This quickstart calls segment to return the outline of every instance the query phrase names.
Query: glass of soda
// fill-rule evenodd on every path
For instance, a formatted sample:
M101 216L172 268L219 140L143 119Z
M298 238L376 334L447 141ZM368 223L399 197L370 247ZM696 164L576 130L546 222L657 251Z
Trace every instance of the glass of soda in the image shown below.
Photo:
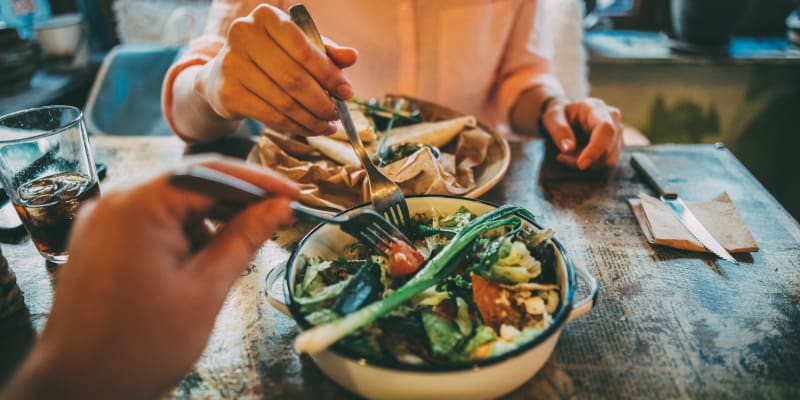
M81 110L70 106L47 106L17 112L0 117L0 178L4 189L11 200L38 251L49 261L58 264L66 263L68 257L67 248L68 237L74 216L82 202L99 195L98 179Z

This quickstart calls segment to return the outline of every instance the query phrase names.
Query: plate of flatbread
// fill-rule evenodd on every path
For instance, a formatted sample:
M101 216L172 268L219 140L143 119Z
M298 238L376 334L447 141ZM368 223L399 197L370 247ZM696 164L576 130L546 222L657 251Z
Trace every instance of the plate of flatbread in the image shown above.
M382 101L366 103L352 100L349 106L358 133L371 157L386 175L398 184L406 195L425 194L448 194L477 198L495 186L507 172L510 161L509 145L505 138L473 117L434 103L405 96L387 95ZM339 130L331 136L297 137L266 128L248 156L247 161L267 166L301 184L301 201L309 206L331 210L344 210L370 200L366 174L348 141L341 123L337 122ZM393 114L376 104L402 104L406 112L401 113L392 108L398 115L391 119L391 125L386 121Z

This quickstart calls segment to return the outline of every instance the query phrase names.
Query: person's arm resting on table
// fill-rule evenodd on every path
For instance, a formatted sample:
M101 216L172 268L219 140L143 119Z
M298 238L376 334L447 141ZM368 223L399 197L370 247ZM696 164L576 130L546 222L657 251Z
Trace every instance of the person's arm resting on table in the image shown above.
M500 69L501 79L495 91L495 101L501 113L508 116L511 127L518 133L531 135L548 133L561 152L558 157L558 161L575 168L584 169L594 166L614 166L621 150L623 137L620 110L592 97L574 102L565 97L563 89L551 70L552 47L543 35L547 33L536 30L544 25L537 2L524 2L519 11ZM576 133L572 127L580 127L589 137L588 144L581 149L577 148ZM540 132L542 126L546 132Z

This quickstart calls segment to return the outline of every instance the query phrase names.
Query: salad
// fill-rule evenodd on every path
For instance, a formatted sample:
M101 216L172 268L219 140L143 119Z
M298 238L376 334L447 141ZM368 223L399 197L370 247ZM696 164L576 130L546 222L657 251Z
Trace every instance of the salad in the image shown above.
M292 293L294 304L313 327L299 335L296 343L298 350L313 353L332 345L356 357L418 365L433 365L480 360L508 352L533 339L549 326L560 305L560 288L557 284L555 248L551 241L554 231L523 224L520 215L533 219L528 211L514 206L503 206L480 216L463 207L453 214L443 215L434 210L429 213L415 215L409 234L414 247L400 246L378 250L359 243L347 245L336 259L307 258L299 271Z

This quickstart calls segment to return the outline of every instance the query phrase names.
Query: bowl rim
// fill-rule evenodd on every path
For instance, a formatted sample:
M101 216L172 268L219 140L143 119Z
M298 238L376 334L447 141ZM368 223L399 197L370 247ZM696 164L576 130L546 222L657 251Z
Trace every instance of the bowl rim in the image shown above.
M34 23L33 30L40 31L64 28L69 28L81 25L83 22L83 16L79 13L69 13L63 14L54 15L41 21Z
M515 349L497 356L481 360L465 362L455 362L444 365L417 365L355 356L348 353L337 344L333 345L326 350L360 365L409 372L443 373L473 371L500 363L506 360L523 354L549 339L553 335L560 331L562 325L566 323L573 306L577 288L576 276L574 266L565 249L556 238L551 238L552 243L561 254L566 269L567 287L564 303L552 317L552 323L532 340L519 346ZM293 299L293 289L289 283L293 266L299 255L300 251L313 235L326 224L322 223L312 228L296 245L287 261L284 273L283 283L284 300L295 322L304 330L310 329L313 325L308 322ZM496 208L500 206L488 201L452 195L423 195L406 196L406 198L442 198L470 203L477 203ZM344 214L363 207L370 207L372 203L364 203L342 211L336 215ZM538 223L519 214L516 215L539 229L544 229Z

